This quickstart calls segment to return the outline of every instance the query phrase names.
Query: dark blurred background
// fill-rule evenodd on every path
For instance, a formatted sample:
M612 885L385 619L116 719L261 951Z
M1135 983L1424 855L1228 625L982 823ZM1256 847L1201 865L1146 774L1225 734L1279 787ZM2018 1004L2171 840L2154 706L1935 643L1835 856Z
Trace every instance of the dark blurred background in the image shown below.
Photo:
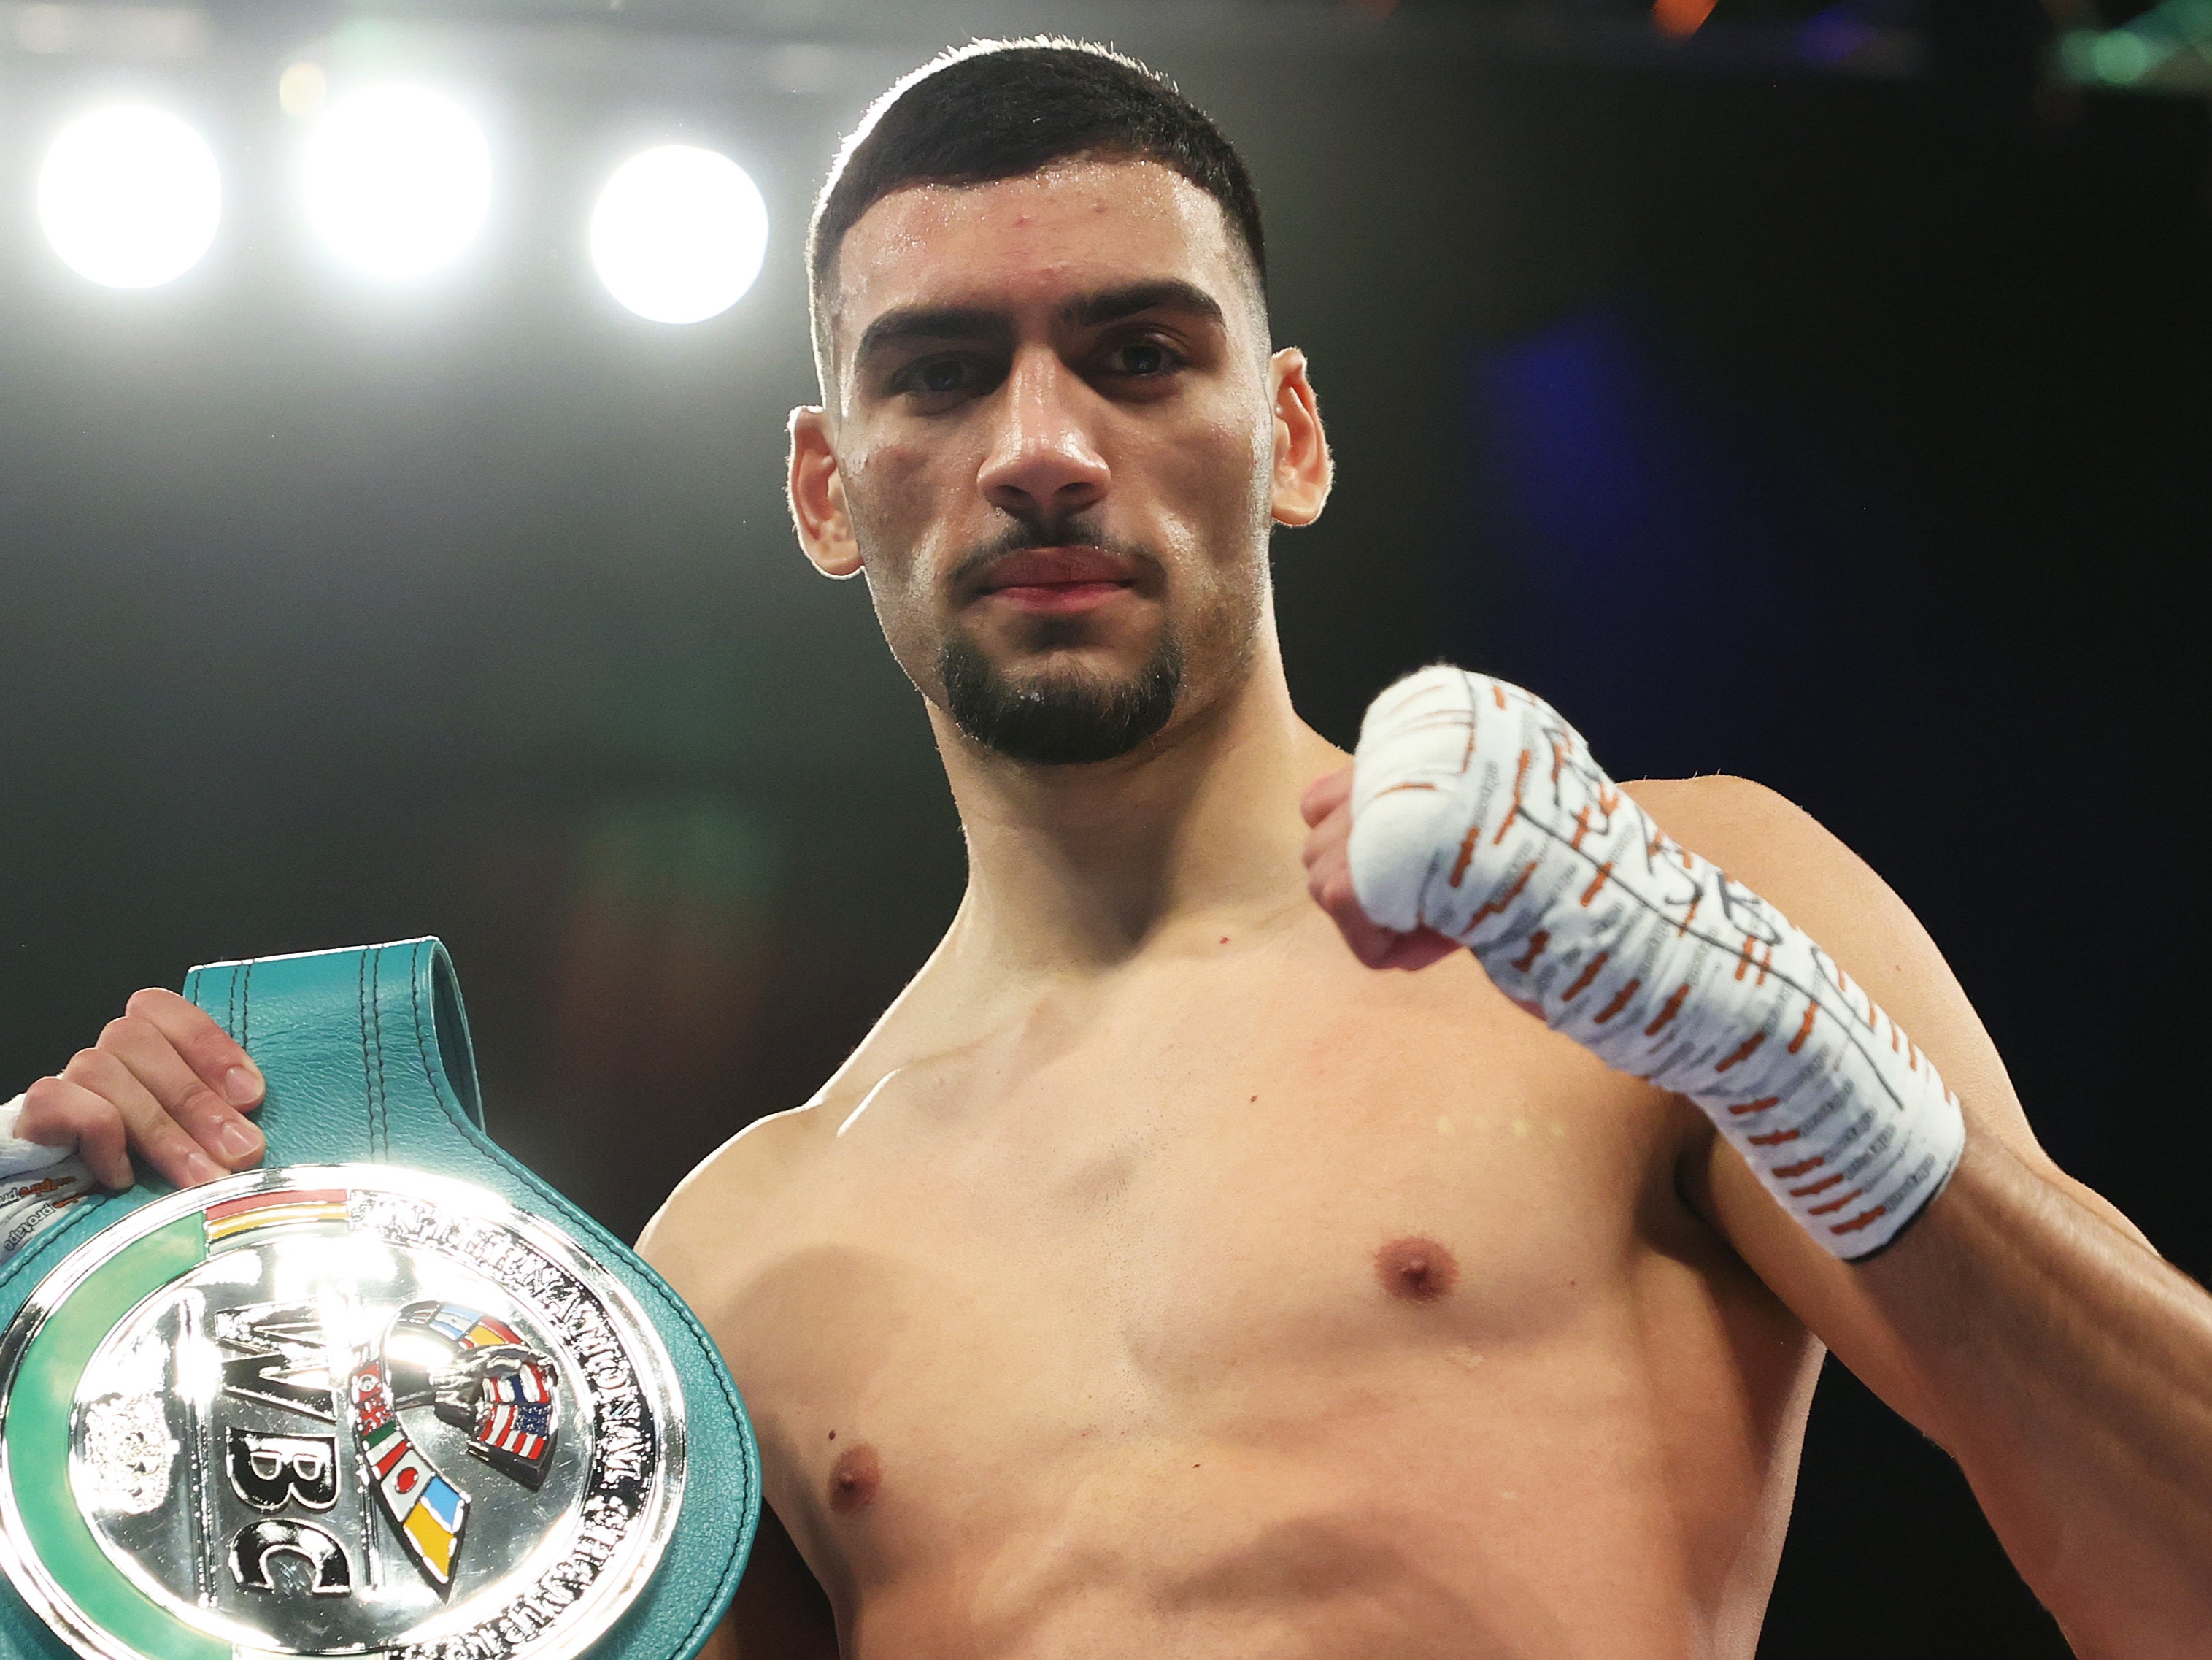
M969 35L1062 28L1146 54L1221 119L1256 170L1272 233L1277 337L1310 352L1342 471L1325 522L1278 543L1281 623L1304 712L1340 743L1389 677L1442 653L1528 682L1571 713L1617 775L1744 772L1800 800L1880 868L1931 927L1996 1036L2047 1146L2197 1276L2212 1268L2201 1082L2185 1050L2204 987L2183 932L2202 922L2201 839L2189 818L2204 647L2188 576L2212 550L2212 11L1903 0L1534 0L1510 5L1142 0L1092 6L764 0L288 5L0 7L0 1086L58 1067L140 983L175 983L192 962L439 933L461 964L498 1135L619 1232L634 1235L679 1173L754 1116L805 1101L922 960L958 897L963 848L916 701L884 652L860 587L819 581L796 555L780 496L783 414L812 396L799 250L805 210L839 136L892 76ZM1879 1604L1886 1656L2030 1660L2066 1649L2000 1554L1950 1463L1832 1365L1814 1414L1799 1508L1762 1655L1858 1660L1856 1630L1828 1620L1837 1585ZM496 196L477 246L443 280L386 293L337 280L306 244L289 169L303 125L279 106L279 71L303 61L344 76L419 71L463 94L491 138ZM109 93L154 95L206 133L224 165L224 227L202 264L166 288L120 293L76 278L41 239L32 181L55 127ZM772 226L764 274L732 310L688 328L633 318L595 280L581 232L598 183L636 148L673 139L726 151L761 184Z

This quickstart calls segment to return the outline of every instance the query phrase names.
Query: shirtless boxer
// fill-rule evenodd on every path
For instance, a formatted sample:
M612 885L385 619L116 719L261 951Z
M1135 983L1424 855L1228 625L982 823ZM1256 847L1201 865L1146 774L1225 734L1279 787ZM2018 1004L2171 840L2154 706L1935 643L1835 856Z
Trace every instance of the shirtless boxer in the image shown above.
M750 1125L676 1190L643 1246L713 1329L755 1414L772 1511L714 1660L1515 1657L1750 1657L1783 1542L1801 1433L1824 1343L1960 1462L2014 1560L2087 1657L2202 1657L2212 1623L2212 1302L2041 1152L1967 1000L1903 903L1807 816L1757 785L1726 777L1612 787L1563 721L1514 688L1431 670L1377 702L1354 774L1292 711L1270 613L1268 533L1322 512L1331 465L1303 356L1269 347L1258 224L1241 165L1205 119L1139 70L1090 51L1039 46L965 53L893 89L844 155L816 216L814 318L825 403L793 417L790 496L805 551L828 575L864 575L890 648L923 695L968 836L970 885L940 948L814 1101ZM227 1039L167 993L142 992L96 1047L31 1090L20 1130L125 1180L124 1139L176 1178L251 1161L252 1079ZM1883 1584L1837 1582L1830 1617L1875 1656L1897 1635ZM2106 1103L2154 1139L2166 1103Z

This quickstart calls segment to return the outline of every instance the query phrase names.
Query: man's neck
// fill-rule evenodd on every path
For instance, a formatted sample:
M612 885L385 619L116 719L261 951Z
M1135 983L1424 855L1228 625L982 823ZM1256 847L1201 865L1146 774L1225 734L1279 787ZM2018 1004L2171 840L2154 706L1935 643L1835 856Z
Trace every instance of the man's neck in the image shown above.
M1091 765L1046 767L1014 763L975 745L934 706L929 710L966 834L969 857L969 887L947 946L981 970L1079 974L1107 969L1199 927L1224 931L1267 920L1303 900L1301 790L1344 757L1299 720L1291 706L1277 645L1266 633L1243 680L1127 757Z

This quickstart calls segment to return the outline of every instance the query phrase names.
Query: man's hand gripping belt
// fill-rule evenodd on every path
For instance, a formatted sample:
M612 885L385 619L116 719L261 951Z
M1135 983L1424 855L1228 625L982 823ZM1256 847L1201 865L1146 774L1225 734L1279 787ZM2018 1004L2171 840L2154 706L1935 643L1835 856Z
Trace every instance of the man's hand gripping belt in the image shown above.
M1757 896L1667 837L1594 762L1581 735L1527 690L1443 665L1411 675L1378 696L1366 714L1355 759L1347 861L1356 899L1372 922L1405 935L1429 930L1468 946L1504 994L1612 1066L1686 1097L1705 1112L1782 1206L1831 1253L1846 1261L1867 1257L1893 1240L1942 1188L1963 1151L1963 1115L1928 1058L1814 941Z

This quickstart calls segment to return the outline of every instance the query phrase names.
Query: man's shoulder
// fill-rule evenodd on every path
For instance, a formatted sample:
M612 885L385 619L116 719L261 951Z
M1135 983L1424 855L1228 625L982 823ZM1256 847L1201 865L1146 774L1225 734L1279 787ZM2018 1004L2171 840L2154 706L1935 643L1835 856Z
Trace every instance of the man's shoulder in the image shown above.
M836 1110L835 1083L806 1104L758 1118L724 1143L684 1178L646 1227L638 1242L638 1252L682 1294L694 1298L742 1252L745 1238L755 1229L771 1225L772 1213L794 1201L823 1151L825 1116Z
M1978 1106L2017 1153L2045 1163L1996 1050L1936 943L1903 897L1851 849L1808 812L1771 789L1739 777L1715 776L1686 780L1641 781L1625 786L1672 839L1716 865L1810 935L1937 1063L1947 1083Z
M1886 906L1899 903L1872 869L1810 813L1778 792L1753 780L1733 775L1711 775L1688 778L1636 780L1623 787L1676 843L1714 864L1809 928L1813 912L1824 912L1835 905L1860 906L1879 897Z
M1675 820L1684 830L1693 828L1710 838L1763 840L1778 833L1787 836L1826 835L1810 814L1780 793L1757 781L1731 774L1712 774L1681 778L1645 778L1626 781L1622 787L1679 841Z
M1778 792L1746 778L1720 775L1686 779L1638 781L1624 786L1672 840L1714 865L1805 931L1909 1029L1908 1012L1918 1012L1932 1031L1942 1016L1963 1012L1965 1000L1938 948L1905 901L1872 867L1814 816Z
M932 1025L917 994L929 976L927 967L887 1009L866 1037L809 1102L753 1121L701 1162L676 1188L639 1237L637 1251L682 1294L695 1300L744 1274L799 1220L837 1146L841 1129L890 1078L914 1060L944 1046L942 1032Z

